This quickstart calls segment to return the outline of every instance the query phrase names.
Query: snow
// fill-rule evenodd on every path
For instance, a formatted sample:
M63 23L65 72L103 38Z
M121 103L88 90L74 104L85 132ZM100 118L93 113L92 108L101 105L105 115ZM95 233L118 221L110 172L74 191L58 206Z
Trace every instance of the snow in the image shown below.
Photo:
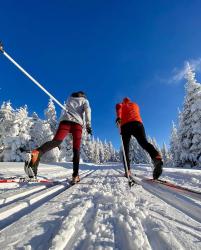
M127 179L123 177L122 164L112 163L100 165L82 163L80 169L81 183L73 186L63 183L47 186L43 183L14 183L0 184L0 241L1 249L73 249L77 250L104 249L155 249L159 250L170 249L201 249L201 195L189 196L187 193L144 182L143 178L151 177L151 167L147 165L135 165L131 168L136 179L142 185L136 185L129 189ZM200 191L201 185L201 170L197 169L164 168L163 178L193 190ZM62 180L66 177L70 178L72 173L72 163L57 163L53 164L39 164L39 178L44 176L53 179ZM1 162L0 167L0 178L15 176L19 177L24 176L23 169L23 163L13 163Z

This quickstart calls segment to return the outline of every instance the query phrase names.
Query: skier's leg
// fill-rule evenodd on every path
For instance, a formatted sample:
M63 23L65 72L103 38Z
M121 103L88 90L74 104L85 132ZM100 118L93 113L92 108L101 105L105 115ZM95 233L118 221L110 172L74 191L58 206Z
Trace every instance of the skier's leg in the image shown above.
M159 153L152 144L148 142L143 124L139 123L136 123L133 129L133 135L137 140L141 147L147 151L152 159L155 169L154 167L153 177L154 179L158 179L158 178L162 173L162 167L163 163L161 155Z
M158 152L152 144L148 142L143 124L141 123L135 123L133 127L132 134L136 139L142 148L147 151L152 159L156 157L159 153Z
M77 124L73 124L72 127L73 144L73 178L79 178L79 169L80 153L80 147L82 135L82 129L81 125Z
M38 148L37 149L40 153L40 157L45 153L56 147L58 147L62 142L62 140L57 140L53 139L52 141L49 141L45 143L41 146Z
M39 147L31 151L31 153L28 160L24 162L26 163L25 164L24 168L29 177L32 177L37 175L38 166L40 161L41 156L48 151L54 148L59 146L65 137L69 133L70 127L70 125L69 124L65 122L61 122L59 125L57 132L52 141L49 141L45 143Z
M71 123L70 125L69 123L64 121L60 123L55 135L53 139L52 140L45 143L41 146L36 149L37 150L40 152L40 156L41 156L52 149L59 146L67 135L68 135L69 132L71 127Z

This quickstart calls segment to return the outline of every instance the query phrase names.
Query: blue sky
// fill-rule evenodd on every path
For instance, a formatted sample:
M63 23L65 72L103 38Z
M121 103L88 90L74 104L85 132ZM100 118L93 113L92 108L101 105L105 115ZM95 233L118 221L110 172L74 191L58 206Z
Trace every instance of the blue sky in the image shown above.
M81 89L86 92L92 108L92 125L95 137L111 140L117 148L120 144L118 133L114 123L115 119L115 104L123 99L126 95L139 104L147 134L155 138L160 145L165 141L168 145L171 129L171 122L177 120L178 110L182 106L184 95L184 82L181 78L185 60L191 60L196 66L198 80L199 80L201 31L201 18L200 14L201 2L197 0L192 1L160 0L151 1L147 0L138 1L130 0L121 1L117 0L97 1L92 0L46 1L10 1L1 1L0 30L0 38L3 42L5 50L9 54L58 99L63 102L70 93ZM13 107L17 108L27 104L31 115L34 110L42 118L43 112L47 105L48 97L1 54L0 57L0 101L11 100ZM60 114L60 107L56 111Z

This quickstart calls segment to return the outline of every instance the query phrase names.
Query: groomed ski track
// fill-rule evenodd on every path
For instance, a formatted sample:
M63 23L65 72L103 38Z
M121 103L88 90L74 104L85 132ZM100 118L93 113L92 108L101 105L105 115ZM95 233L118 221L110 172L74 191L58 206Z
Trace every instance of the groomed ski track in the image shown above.
M1 249L77 249L120 249L189 249L201 249L201 199L191 198L187 194L169 189L162 186L145 183L138 176L137 181L143 185L136 185L129 189L126 178L122 177L120 166L109 166L91 166L86 170L81 170L81 183L70 187L68 184L48 185L41 184L22 186L18 185L13 189L7 189L0 195L0 241ZM70 177L70 169L66 176Z

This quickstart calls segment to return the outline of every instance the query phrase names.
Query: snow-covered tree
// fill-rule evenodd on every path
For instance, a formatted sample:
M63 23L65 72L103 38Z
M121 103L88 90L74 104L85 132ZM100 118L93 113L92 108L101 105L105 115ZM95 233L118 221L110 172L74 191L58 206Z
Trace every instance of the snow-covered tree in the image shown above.
M82 141L81 146L81 159L86 162L93 162L94 146L94 138L87 135L86 129L83 129Z
M153 137L154 138L148 137L148 141L154 146L157 151L161 154L161 150L160 147L157 142L155 138Z
M100 157L99 142L98 141L94 141L94 151L93 158L93 162L97 164L100 163Z
M104 163L105 162L104 153L104 147L102 141L99 141L99 158L101 163Z
M60 146L60 152L59 161L61 162L72 161L73 157L73 139L71 134L69 134L63 141L61 145Z
M27 107L20 108L16 110L13 109L10 102L4 102L0 109L0 161L24 161L25 152L39 147L44 143L52 139L54 135L54 131L56 126L56 114L53 102L50 100L45 113L47 119L45 120L40 119L36 113L33 113L32 117L28 117ZM83 132L81 148L81 161L92 162L98 163L103 162L119 160L119 153L114 148L111 142L104 141L104 143L100 140L89 136L84 127ZM72 161L73 155L73 145L72 136L70 133L65 139L59 148L56 148L44 154L41 160L44 161Z
M15 113L12 128L11 126L10 132L7 136L4 141L6 146L6 149L4 153L4 161L24 161L25 157L26 150L29 150L29 142L31 137L30 137L29 133L30 121L28 117L27 107L26 106L23 108L21 108L15 111Z
M41 120L35 112L34 112L31 119L32 125L31 125L29 133L31 138L30 140L31 148L36 148L40 146L44 143L50 140L52 140L53 136L49 123L46 121ZM58 153L58 148L55 148L55 149L48 151L50 152L45 153L41 159L43 161L57 161L59 152Z
M45 111L45 116L47 120L47 121L50 125L51 130L53 133L53 135L56 131L57 126L57 122L56 111L55 106L52 100L53 99L50 99L48 105L47 109Z
M170 157L171 159L169 164L173 166L171 167L179 167L180 161L180 152L179 143L178 134L176 126L174 122L172 122L172 130L170 140Z
M167 147L165 143L163 143L163 145L161 149L161 152L163 161L163 165L165 166L169 166L170 162L171 159L170 154Z
M14 111L11 105L10 101L6 102L3 102L3 103L0 110L0 160L3 161L4 161L4 157L5 151L7 147L7 144L5 140L6 140L7 136L10 136L11 132L11 128L13 127L14 116Z
M189 64L187 66L186 77L187 81L185 85L185 96L184 100L183 109L180 115L179 120L178 136L180 152L180 165L193 167L200 164L199 159L197 159L201 151L201 139L200 141L201 135L201 84L197 82L195 78L195 74L192 70Z
M110 150L108 142L105 140L103 145L104 147L104 156L105 162L108 162L110 159Z
M116 161L116 153L115 155L116 152L113 146L111 141L109 141L108 145L110 156L109 161L112 162Z
M137 140L133 137L131 137L130 144L130 152L129 150L130 160L131 162L136 164L143 163L150 163L151 161L151 160L147 152L138 144Z

